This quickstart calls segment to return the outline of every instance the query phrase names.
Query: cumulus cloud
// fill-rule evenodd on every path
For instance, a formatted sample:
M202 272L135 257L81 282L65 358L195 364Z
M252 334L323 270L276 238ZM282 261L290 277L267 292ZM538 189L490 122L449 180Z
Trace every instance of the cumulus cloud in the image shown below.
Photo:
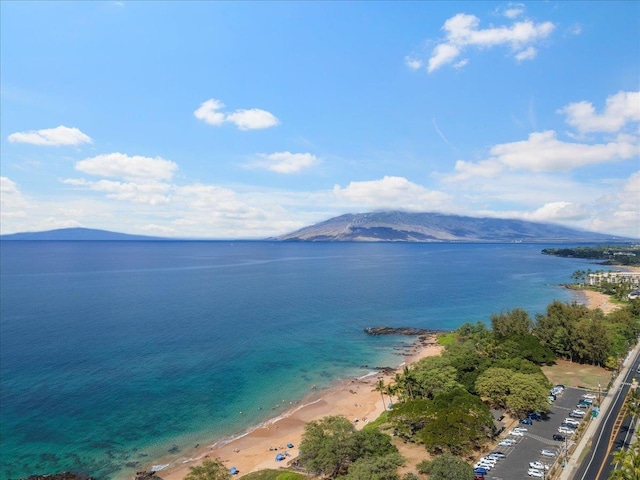
M93 191L104 193L107 198L123 201L128 201L133 203L151 205L164 205L169 203L170 198L168 194L171 189L171 185L159 182L145 182L141 183L131 182L121 182L108 180L90 181L82 179L66 179L61 182L66 184L81 187L85 187Z
M417 70L421 68L423 65L423 61L406 55L405 59L405 63L409 68L413 70Z
M27 216L27 210L29 207L29 203L20 191L16 183L11 180L7 177L1 175L0 180L0 217L3 221L9 218L23 218Z
M446 37L434 47L429 58L427 70L431 73L447 64L451 64L458 68L466 64L468 60L456 61L466 48L484 49L499 46L507 46L515 58L519 61L535 58L537 51L533 46L549 36L556 27L552 22L535 23L530 20L515 22L510 25L491 27L484 29L480 28L480 19L473 15L460 13L446 20L442 28ZM517 17L523 13L523 7L519 3L503 12L506 17L512 19ZM413 57L414 62L420 61ZM418 63L413 63L410 68Z
M570 142L565 142L557 139L556 132L552 131L531 133L527 140L495 145L490 150L490 158L476 163L463 161L456 162L454 175L445 178L449 181L459 181L468 179L475 176L492 177L496 176L506 169L536 172L555 172L566 171L591 165L613 162L630 159L640 154L640 148L637 137L622 135L607 143L593 144Z
M241 130L263 129L273 127L279 125L279 121L274 115L267 111L258 108L246 109L238 109L230 113L220 112L225 106L222 102L216 99L209 99L201 104L199 108L194 111L194 116L200 120L211 125L218 126L224 123L233 123Z
M587 101L573 103L561 108L556 112L566 114L567 118L567 123L577 129L580 133L601 132L611 133L620 131L628 122L636 122L640 121L640 91L629 92L621 91L613 95L607 97L604 111L600 114L597 113L592 103Z
M524 13L525 9L524 4L520 3L509 3L502 13L506 17L512 19L516 18Z
M139 178L158 180L172 179L175 170L178 168L176 163L159 157L129 156L122 153L111 153L100 155L77 162L75 166L76 170L92 175L108 177L117 177L126 179Z
M319 163L319 159L314 155L310 153L293 153L287 151L283 152L278 152L270 154L258 154L261 159L246 166L249 168L260 168L279 173L286 174L298 173L304 169L309 168Z
M62 125L55 128L13 133L8 136L8 142L25 143L42 146L73 146L83 144L92 144L92 139L75 127L67 127Z
M374 209L399 209L423 211L443 209L450 198L447 194L437 191L429 190L420 185L410 182L405 177L386 176L379 180L370 181L350 182L348 186L343 188L336 184L333 189L333 194L342 201L346 201L354 205Z
M214 99L209 99L202 103L198 109L194 111L194 116L208 124L218 126L225 122L225 115L217 110L223 109L225 105L221 101Z

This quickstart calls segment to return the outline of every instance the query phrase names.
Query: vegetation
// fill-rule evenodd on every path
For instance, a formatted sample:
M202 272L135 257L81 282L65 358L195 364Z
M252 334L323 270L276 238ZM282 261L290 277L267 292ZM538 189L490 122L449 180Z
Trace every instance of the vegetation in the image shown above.
M473 479L472 467L463 459L477 452L496 434L490 407L508 411L521 418L531 411L546 412L549 408L547 397L551 385L541 368L554 363L558 357L571 361L614 368L640 333L640 301L629 302L626 306L606 316L599 310L590 310L583 305L556 302L547 306L546 311L533 319L521 308L490 316L491 328L482 322L464 324L454 331L439 338L445 348L441 356L425 358L403 368L390 383L378 382L373 386L385 404L395 397L394 406L359 431L344 417L329 417L307 424L300 446L299 462L311 474L339 480L399 480L398 467L404 462L388 435L381 432L381 428L387 428L404 441L423 445L436 458L432 461L423 461L416 466L420 474L428 474L430 479ZM633 450L623 461L634 463ZM417 480L415 474L407 474L402 480Z
M243 480L303 480L307 478L304 474L293 472L278 470L269 469L265 469L242 476Z
M462 459L450 454L446 453L437 457L432 461L423 461L417 466L419 473L425 474L429 475L429 480L473 480L475 476L473 471L473 467Z
M185 480L227 480L231 478L231 476L226 466L220 460L204 460L201 465L189 467L189 473L185 476Z
M304 432L300 445L300 452L299 461L302 466L314 474L333 479L352 480L366 479L379 480L397 480L397 469L404 461L398 453L397 448L391 444L391 438L377 429L369 428L358 431L346 418L338 416L330 416L318 421L309 422L305 426Z
M640 265L640 246L608 245L602 245L598 246L565 248L547 248L542 250L542 253L556 256L600 260L605 264L612 265Z
M599 310L590 310L585 306L574 303L569 304L556 301L550 304L544 314L537 315L537 321L533 333L540 341L542 345L549 347L558 357L581 363L585 363L612 368L617 363L615 359L625 354L631 344L633 344L640 333L640 306L638 300L634 300L621 309L606 316Z

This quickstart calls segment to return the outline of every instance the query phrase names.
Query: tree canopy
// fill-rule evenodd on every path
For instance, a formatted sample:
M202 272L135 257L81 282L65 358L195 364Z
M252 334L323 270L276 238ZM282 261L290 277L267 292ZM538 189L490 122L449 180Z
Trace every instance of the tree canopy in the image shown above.
M184 480L227 480L231 478L231 476L226 466L220 460L210 460L208 459L203 461L201 465L189 467L189 473L186 475Z

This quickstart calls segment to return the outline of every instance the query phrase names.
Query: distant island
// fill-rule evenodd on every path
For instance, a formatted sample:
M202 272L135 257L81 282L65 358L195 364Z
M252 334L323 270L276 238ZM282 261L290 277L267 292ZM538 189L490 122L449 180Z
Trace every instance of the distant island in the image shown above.
M28 232L0 235L0 240L5 241L108 241L154 241L169 240L165 238L139 235L133 235L108 231L104 230L83 228L65 228L46 231L36 232Z
M589 247L555 248L544 248L541 253L560 257L579 258L594 260L599 260L603 265L622 266L636 266L640 265L640 245L629 246L617 245L601 245Z
M413 213L398 211L389 211L343 215L276 237L262 239L267 241L330 242L400 242L423 243L446 242L527 242L550 243L583 242L602 243L606 242L617 243L633 241L633 239L583 230L574 229L552 224L509 219L469 217L428 212L422 213ZM66 228L40 232L29 232L0 235L0 240L45 241L166 241L195 240L187 238L172 238L135 235L85 228Z

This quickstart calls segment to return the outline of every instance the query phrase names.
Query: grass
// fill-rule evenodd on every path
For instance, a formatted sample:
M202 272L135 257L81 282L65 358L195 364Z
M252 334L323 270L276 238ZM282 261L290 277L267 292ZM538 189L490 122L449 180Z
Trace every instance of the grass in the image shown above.
M242 476L243 480L302 480L308 478L303 474L289 471L266 469L247 474L248 475Z
M445 347L454 343L455 341L456 336L455 332L449 332L447 333L441 333L437 335L437 340L439 345L445 346Z
M556 364L552 366L543 366L542 369L549 380L554 384L562 384L562 385L588 389L597 391L599 383L602 389L606 388L611 378L611 372L601 367L574 363L564 360L557 360Z

